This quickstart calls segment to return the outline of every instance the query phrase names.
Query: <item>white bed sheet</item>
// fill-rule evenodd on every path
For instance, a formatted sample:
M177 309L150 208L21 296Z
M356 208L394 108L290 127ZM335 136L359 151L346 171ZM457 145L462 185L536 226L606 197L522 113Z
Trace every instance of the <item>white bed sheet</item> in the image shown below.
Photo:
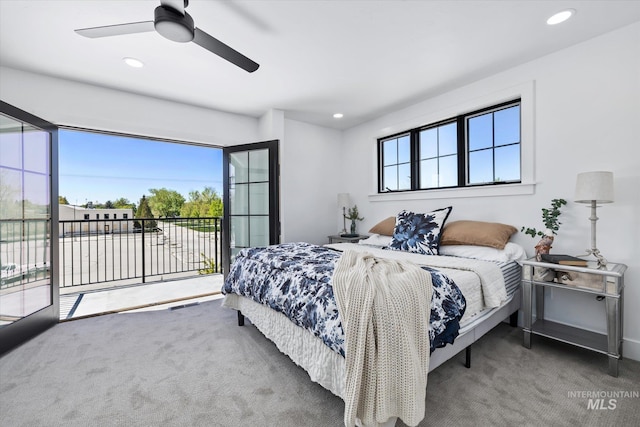
M477 274L471 271L446 268L436 267L451 279L452 279L461 291L465 298L466 302L466 310L460 322L462 324L471 320L486 309L480 280ZM413 262L419 265L424 265L424 255L399 251L384 250L376 247L351 243L326 244L325 246L342 251L347 250L364 251L372 253L376 257L405 260Z

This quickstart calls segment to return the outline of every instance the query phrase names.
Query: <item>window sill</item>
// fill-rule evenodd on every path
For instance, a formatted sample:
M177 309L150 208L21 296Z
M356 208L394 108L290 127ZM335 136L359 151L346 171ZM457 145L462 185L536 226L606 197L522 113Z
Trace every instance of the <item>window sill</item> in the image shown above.
M534 194L535 187L534 183L513 184L490 186L461 188L449 189L397 192L371 194L367 195L370 202L402 201L411 200L451 199L456 198L486 197L499 196L526 195Z

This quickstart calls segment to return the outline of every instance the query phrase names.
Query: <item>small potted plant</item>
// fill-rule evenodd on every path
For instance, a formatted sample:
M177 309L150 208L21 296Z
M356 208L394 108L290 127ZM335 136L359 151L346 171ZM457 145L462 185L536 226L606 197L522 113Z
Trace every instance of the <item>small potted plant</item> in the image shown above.
M345 214L343 218L351 220L350 235L353 236L357 236L356 227L356 221L361 221L365 218L363 217L359 217L359 213L358 210L357 205L354 205L354 207L348 209L347 214Z
M522 227L521 231L529 235L533 238L540 235L542 238L535 247L536 260L541 262L541 254L548 254L552 246L551 245L554 240L554 235L556 235L560 225L559 217L561 214L560 208L568 203L563 199L551 199L551 208L541 208L543 224L546 228L543 230L537 230L536 228Z
M529 235L534 238L537 236L551 236L556 235L561 223L558 218L561 214L560 208L568 203L563 199L552 199L550 209L544 208L541 209L543 223L547 229L543 230L537 230L536 228L522 227L521 231Z

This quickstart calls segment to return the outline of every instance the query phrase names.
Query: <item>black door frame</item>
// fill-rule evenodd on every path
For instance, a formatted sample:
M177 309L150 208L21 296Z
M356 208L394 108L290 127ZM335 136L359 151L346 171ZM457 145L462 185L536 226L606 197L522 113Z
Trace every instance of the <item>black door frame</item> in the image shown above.
M269 244L276 244L280 242L280 236L281 232L280 225L279 191L279 140L271 140L269 141L259 142L227 147L223 147L223 186L224 190L223 201L222 263L224 277L228 274L231 262L231 243L230 239L231 235L230 222L229 159L230 154L241 151L247 151L268 149L269 157Z
M50 157L49 162L50 180L49 184L51 213L50 222L50 279L51 304L10 324L0 328L0 355L11 350L59 322L59 254L59 245L58 238L53 234L58 232L59 215L58 217L58 129L56 125L0 100L0 112L19 121L27 123L50 133Z

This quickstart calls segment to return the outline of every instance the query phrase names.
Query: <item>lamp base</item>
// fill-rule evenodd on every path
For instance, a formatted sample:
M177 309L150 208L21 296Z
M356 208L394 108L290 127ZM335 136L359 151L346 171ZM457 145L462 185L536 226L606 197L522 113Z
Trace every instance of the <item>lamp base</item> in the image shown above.
M591 210L591 215L589 219L591 223L591 249L587 249L584 256L593 255L597 260L599 270L600 269L606 269L607 261L600 253L596 246L596 225L598 218L596 214L597 202L596 200L591 200L590 208Z
M584 255L579 255L582 256L587 256L592 255L596 258L598 266L598 269L606 269L607 263L608 263L606 259L601 255L599 250L597 248L594 248L590 249L586 249L586 254Z

